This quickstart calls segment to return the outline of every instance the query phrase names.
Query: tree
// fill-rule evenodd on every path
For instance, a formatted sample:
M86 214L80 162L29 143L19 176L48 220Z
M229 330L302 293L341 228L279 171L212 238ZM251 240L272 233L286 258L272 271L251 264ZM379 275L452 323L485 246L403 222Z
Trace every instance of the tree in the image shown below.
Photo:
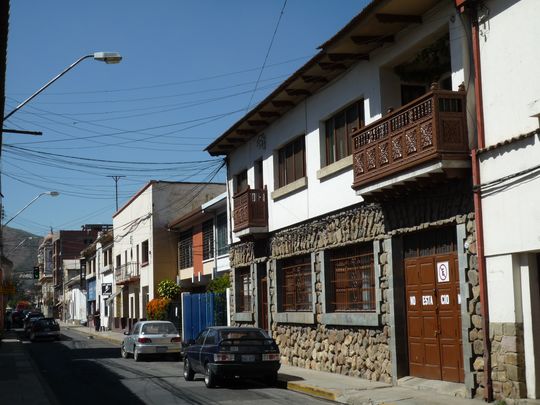
M178 285L171 280L166 279L159 282L157 289L158 295L163 298L167 298L171 300L176 299L180 293L181 289Z
M228 273L224 275L215 279L211 280L207 287L207 291L209 292L220 293L225 292L228 287L229 289L231 285L230 281L230 277Z
M147 315L148 319L153 320L167 320L168 316L168 309L170 302L170 298L156 298L152 300L147 304Z

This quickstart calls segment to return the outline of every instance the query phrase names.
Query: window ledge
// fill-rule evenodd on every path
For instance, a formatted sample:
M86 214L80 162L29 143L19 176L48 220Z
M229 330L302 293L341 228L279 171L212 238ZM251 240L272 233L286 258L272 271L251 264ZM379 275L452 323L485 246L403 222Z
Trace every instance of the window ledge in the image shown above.
M299 179L275 190L271 194L271 198L274 200L284 197L293 193L303 188L307 187L307 177L303 177Z
M364 326L380 326L380 321L378 313L324 313L322 317L321 323L328 325L341 325Z
M353 157L354 156L350 155L342 159L329 165L324 167L317 171L317 180L323 180L333 175L346 169L352 168L353 162Z
M234 314L234 319L235 321L244 322L253 322L253 314L250 312L239 312Z
M275 314L275 318L276 322L281 323L286 323L307 324L315 324L315 315L311 312L280 312Z
M149 265L149 261L145 262L142 262L140 266L143 267L145 267Z

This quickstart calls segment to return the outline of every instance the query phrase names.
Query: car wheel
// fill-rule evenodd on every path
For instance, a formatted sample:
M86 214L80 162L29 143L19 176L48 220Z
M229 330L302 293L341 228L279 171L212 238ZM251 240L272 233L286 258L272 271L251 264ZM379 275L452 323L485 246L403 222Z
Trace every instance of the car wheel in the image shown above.
M205 366L205 374L204 381L207 388L214 388L216 385L216 376L212 371L208 362Z
M278 376L277 372L272 372L274 373L269 374L265 380L266 384L269 386L275 386L277 382L277 378Z
M129 354L125 349L124 345L122 343L121 350L121 354L122 358L127 359L129 356Z
M133 354L134 359L136 362L140 362L142 360L142 356L136 348L135 347Z
M184 360L184 368L183 372L184 378L186 381L193 381L194 377L194 373L195 374L188 359L186 357Z

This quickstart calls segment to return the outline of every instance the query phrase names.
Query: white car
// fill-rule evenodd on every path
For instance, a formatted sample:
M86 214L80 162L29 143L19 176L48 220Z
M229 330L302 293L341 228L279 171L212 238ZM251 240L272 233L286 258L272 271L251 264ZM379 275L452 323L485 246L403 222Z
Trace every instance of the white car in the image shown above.
M132 354L136 362L139 361L144 357L151 355L173 355L176 359L180 359L181 345L181 338L174 324L168 321L140 321L135 324L129 332L124 332L125 336L121 346L121 354L123 358L127 358Z

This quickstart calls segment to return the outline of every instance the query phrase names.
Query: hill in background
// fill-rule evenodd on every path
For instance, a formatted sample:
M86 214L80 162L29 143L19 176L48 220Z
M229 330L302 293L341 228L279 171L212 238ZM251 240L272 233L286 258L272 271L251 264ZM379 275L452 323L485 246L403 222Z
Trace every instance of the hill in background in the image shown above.
M13 262L13 272L32 272L33 267L37 264L37 260L38 246L43 242L43 237L35 235L25 231L8 227L4 227L3 232L4 245L3 252L6 257Z

